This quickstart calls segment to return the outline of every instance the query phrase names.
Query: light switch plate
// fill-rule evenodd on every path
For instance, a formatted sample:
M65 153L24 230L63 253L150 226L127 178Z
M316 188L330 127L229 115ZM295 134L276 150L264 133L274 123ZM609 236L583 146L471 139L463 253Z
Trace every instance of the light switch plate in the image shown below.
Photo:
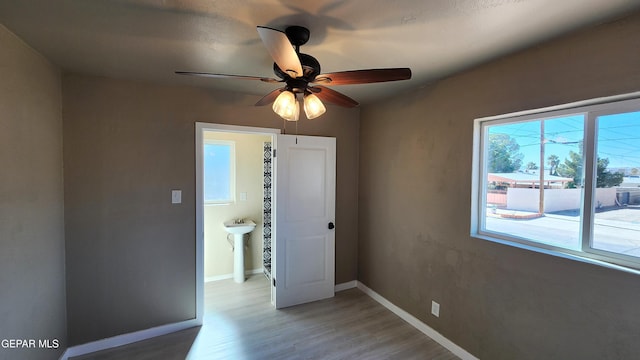
M181 202L181 190L172 190L171 193L171 198L172 204L180 204Z
M247 193L245 192L240 192L240 201L247 201Z

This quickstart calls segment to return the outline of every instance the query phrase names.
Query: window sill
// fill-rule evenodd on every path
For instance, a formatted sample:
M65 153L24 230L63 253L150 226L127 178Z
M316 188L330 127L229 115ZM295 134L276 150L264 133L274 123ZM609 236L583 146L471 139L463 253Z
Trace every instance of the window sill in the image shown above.
M222 206L233 205L236 203L234 202L219 202L221 203L215 202L206 202L205 201L204 206Z

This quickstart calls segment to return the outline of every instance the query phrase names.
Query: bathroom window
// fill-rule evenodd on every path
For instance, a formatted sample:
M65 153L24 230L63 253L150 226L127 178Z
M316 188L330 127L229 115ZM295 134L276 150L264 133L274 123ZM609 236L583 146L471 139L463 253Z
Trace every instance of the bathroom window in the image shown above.
M550 254L603 264L613 264L640 270L640 162L640 99L620 101L615 98L596 100L552 108L475 120L475 130L472 223L471 235L485 239Z
M204 144L204 200L205 204L228 204L235 202L235 143L232 141L210 140L206 140Z

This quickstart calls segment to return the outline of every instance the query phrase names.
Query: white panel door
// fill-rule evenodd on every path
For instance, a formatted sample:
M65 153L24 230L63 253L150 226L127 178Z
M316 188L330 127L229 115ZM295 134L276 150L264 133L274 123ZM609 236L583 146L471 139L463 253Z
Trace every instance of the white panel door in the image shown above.
M306 136L277 135L275 164L276 172L276 191L275 244L274 255L275 259L274 290L276 309L326 298L334 297L335 261L335 232L332 225L335 219L335 138Z

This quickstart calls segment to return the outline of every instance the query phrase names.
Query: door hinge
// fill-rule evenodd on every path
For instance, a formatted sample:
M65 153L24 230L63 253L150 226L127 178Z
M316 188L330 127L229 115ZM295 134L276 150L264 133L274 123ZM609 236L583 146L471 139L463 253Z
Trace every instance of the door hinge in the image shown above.
M273 156L275 159L276 155L276 149L273 149Z
M275 278L271 279L273 280L273 286L276 287L276 279Z

